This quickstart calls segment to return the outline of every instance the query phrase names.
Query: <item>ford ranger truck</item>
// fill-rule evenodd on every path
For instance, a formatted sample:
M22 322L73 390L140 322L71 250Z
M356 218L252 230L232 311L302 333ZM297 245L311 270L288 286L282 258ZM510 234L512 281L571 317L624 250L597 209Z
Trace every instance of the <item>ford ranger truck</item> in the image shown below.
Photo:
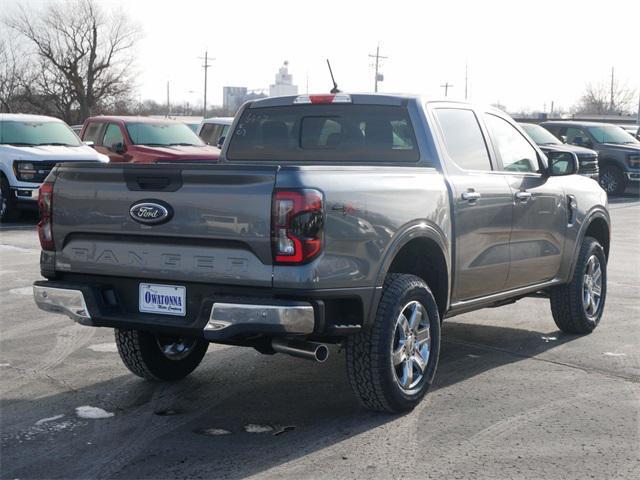
M555 152L547 157L509 117L500 112L463 103L429 102L410 96L337 93L270 98L247 102L239 111L225 140L219 164L63 164L55 168L40 191L41 280L34 284L35 301L43 310L64 313L82 325L113 328L122 361L134 374L153 381L185 378L201 361L210 342L252 347L265 354L284 353L321 362L327 358L329 344L342 344L352 389L366 408L397 413L413 408L424 396L436 375L443 319L482 308L504 305L529 296L548 298L557 327L567 333L589 334L602 319L606 296L610 230L606 193L592 180L577 174L578 160L573 152Z
M81 161L108 162L108 157L102 155L83 143L67 124L56 118L37 115L13 114L0 114L0 222L8 222L16 220L24 210L37 210L38 189L55 164L59 162Z

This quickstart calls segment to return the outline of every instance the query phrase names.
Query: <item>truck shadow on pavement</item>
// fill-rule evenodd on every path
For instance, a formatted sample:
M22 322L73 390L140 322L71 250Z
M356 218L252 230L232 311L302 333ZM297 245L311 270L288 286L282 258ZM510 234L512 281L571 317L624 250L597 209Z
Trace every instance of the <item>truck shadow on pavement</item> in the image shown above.
M345 369L344 355L334 350L327 364L314 364L280 355L263 357L253 350L213 345L199 369L183 381L166 384L148 383L125 373L124 367L117 366L117 354L99 354L83 348L66 360L80 365L94 355L113 355L108 364L116 370L110 380L87 384L95 367L84 375L84 382L54 368L45 379L34 373L34 382L53 383L60 393L39 399L4 398L2 402L2 478L198 478L243 477L262 472L339 443L392 422L410 421L410 417L366 412L360 408L351 393ZM510 328L447 321L444 325L442 354L433 392L465 381L484 372L540 354L577 337L558 334L555 341L542 341L544 333ZM82 405L96 406L114 414L112 418L78 419L74 409ZM34 426L38 420L63 415L61 419ZM347 460L338 454L328 454L327 462ZM417 410L429 407L423 403ZM15 390L10 396L20 396Z

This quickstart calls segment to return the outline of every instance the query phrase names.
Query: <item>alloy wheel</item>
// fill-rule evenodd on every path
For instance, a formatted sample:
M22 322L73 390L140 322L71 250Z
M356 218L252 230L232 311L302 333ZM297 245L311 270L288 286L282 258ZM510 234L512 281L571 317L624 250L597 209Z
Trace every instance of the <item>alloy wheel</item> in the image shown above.
M588 260L583 280L583 307L586 314L589 318L596 316L602 300L602 271L599 259L596 255L591 255Z
M164 356L171 360L180 360L188 356L195 344L197 340L179 337L160 335L162 336L156 336L156 341L160 349Z
M425 309L419 301L412 301L402 308L396 322L392 347L392 362L395 380L400 387L406 391L416 388L423 378L428 364L431 349L430 344L431 337L430 330L430 322Z

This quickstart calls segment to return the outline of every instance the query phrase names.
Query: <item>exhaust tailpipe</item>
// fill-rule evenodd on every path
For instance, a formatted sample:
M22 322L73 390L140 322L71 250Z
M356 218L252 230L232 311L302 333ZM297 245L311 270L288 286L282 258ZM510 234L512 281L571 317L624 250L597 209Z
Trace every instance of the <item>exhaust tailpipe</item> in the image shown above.
M293 356L315 361L321 363L326 361L329 356L329 351L327 346L323 344L300 340L279 338L274 338L272 341L272 347L276 352L283 353Z

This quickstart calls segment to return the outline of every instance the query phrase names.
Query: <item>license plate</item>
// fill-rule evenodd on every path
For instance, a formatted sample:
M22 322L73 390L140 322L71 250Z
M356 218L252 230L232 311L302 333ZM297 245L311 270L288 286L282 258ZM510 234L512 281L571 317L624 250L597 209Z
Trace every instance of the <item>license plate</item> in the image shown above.
M139 286L139 312L169 315L184 316L186 309L186 287L181 286L141 283Z

